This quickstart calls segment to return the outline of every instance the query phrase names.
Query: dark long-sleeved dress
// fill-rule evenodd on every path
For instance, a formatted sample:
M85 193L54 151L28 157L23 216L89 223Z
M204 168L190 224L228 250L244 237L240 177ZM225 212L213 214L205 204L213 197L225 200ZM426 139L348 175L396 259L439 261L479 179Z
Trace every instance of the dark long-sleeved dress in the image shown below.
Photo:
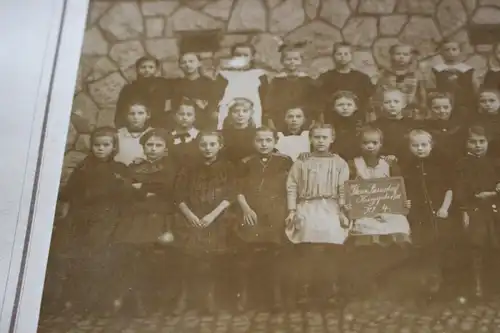
M129 106L133 103L139 102L145 104L151 113L150 123L152 127L167 128L171 125L171 120L166 109L167 102L171 100L173 96L173 80L158 77L151 78L142 78L134 81L124 86L120 92L116 106L115 119L115 128L127 127L127 115L129 110Z
M471 122L471 125L478 125L483 126L486 130L489 137L488 156L494 158L497 166L500 166L500 113L496 114L478 113Z
M422 246L432 245L437 241L443 242L446 240L450 240L457 234L459 226L453 224L453 219L440 219L434 216L441 206L448 190L452 190L453 186L452 174L449 169L452 165L446 155L434 149L427 158L407 157L401 162L401 168L405 183L407 193L407 197L412 203L409 215L409 219L412 235L412 240L415 245ZM449 212L450 216L452 212L450 208Z
M170 133L170 141L168 145L169 155L173 161L174 160L178 167L180 167L187 164L188 165L192 163L200 157L197 138L200 132L194 128L184 133L180 133L175 130Z
M222 152L223 156L230 161L237 164L244 158L248 156L253 155L255 151L254 144L256 129L250 126L244 129L226 128L222 130L224 141L224 149Z
M345 160L348 161L359 155L360 151L359 150L361 141L358 135L358 132L362 125L363 121L359 116L362 113L356 113L350 117L343 117L332 111L327 115L325 113L325 122L331 124L335 129L335 140L331 147L331 151L337 154Z
M455 104L456 106L454 114L452 114L452 118L466 119L470 117L470 111L475 109L476 101L474 79L474 68L466 64L462 63L454 65L448 65L443 63L431 68L435 78L436 88L437 91L451 94L454 98Z
M176 206L184 202L194 214L200 219L210 213L223 201L233 202L235 198L236 175L234 165L221 157L212 163L207 165L204 160L192 165L186 166L179 171L175 184L175 198ZM177 213L174 228L174 243L186 253L194 255L226 253L230 248L228 242L228 234L234 219L231 210L227 209L214 220L212 224L204 228L198 228L191 226L182 213Z
M225 90L228 83L223 77L219 76L214 79L203 75L198 78L193 80L185 78L179 78L174 81L173 96L173 108L175 108L184 97L195 101L198 100L205 102L207 105L202 109L197 107L196 120L196 127L200 129L215 129L216 120L213 116L213 114L217 109L219 103L223 96Z
M432 135L434 148L446 155L449 159L450 165L454 165L465 153L465 136L464 129L460 121L449 119L451 120L427 120L422 122L422 129L427 130Z
M484 78L482 86L481 84L481 89L489 89L500 90L500 69L489 69L485 75Z
M466 232L471 244L478 247L499 246L499 236L500 236L498 224L500 221L498 210L500 206L500 201L497 196L489 199L479 199L474 196L482 192L495 192L496 184L500 183L500 178L494 164L492 159L486 156L480 157L471 154L467 154L457 165L457 171L455 179L455 186L454 191L456 200L460 208L460 210L469 214L470 222Z
M65 237L66 250L77 256L92 256L95 252L105 251L110 244L111 237L122 214L123 200L127 198L126 182L124 178L126 171L126 165L113 161L101 161L89 155L72 173L67 184L60 193L59 200L70 203L70 209L67 220L63 225L64 232L59 233L61 237Z
M236 224L236 233L244 242L257 243L272 243L281 244L285 239L285 221L287 213L286 198L286 181L288 173L293 163L291 159L287 156L276 153L273 153L268 156L261 156L257 154L243 159L238 171L239 183L239 193L244 195L250 208L257 214L257 224L253 226ZM241 217L239 221L243 221Z
M320 87L320 93L322 97L324 106L328 105L328 103L333 95L334 94L339 91L350 91L355 94L358 98L359 103L358 108L362 112L361 116L366 119L365 111L368 109L370 99L374 92L374 87L369 76L364 73L354 69L347 73L342 73L334 69L321 74L318 79Z
M318 118L317 110L320 104L316 102L315 93L316 84L312 78L304 74L294 76L288 75L284 73L280 73L269 83L266 95L263 101L263 113L264 125L267 120L272 120L275 126L278 131L284 131L286 128L284 121L286 111L291 108L296 107L301 107L308 123Z
M130 164L128 172L128 176L130 184L139 183L143 185L138 189L131 189L133 194L129 203L127 201L126 213L118 225L113 235L113 239L115 243L138 244L152 244L156 243L161 235L170 229L173 211L173 197L172 190L175 177L175 169L171 160L166 157L152 162L145 160L138 163Z
M385 155L393 155L399 158L401 158L407 155L408 147L408 141L406 137L409 132L416 127L418 127L418 123L411 119L406 118L400 119L379 118L371 125L378 128L383 132L384 137L383 144L380 154Z

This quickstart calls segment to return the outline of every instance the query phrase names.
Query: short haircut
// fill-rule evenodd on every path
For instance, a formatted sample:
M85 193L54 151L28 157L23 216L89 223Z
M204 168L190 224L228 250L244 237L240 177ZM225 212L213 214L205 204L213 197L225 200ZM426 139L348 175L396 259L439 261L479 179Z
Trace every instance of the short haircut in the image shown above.
M90 144L92 147L96 139L100 137L108 137L112 138L113 144L113 156L116 155L119 149L119 144L118 133L117 129L114 128L109 126L101 126L103 127L98 127L93 130L90 135Z
M371 134L373 133L378 135L380 139L380 142L383 143L384 137L383 132L380 128L369 125L364 125L359 131L359 138L362 143L363 138L365 134Z
M334 54L339 50L337 49L344 48L348 48L352 51L353 46L350 43L346 42L337 42L333 44L333 49L332 54Z
M472 135L485 136L488 141L491 139L489 131L483 126L481 125L475 124L467 129L467 138L468 138Z
M144 107L148 115L152 114L149 108L144 101L136 100L138 101L131 101L129 104L128 102L127 113L130 112L131 108L135 106L140 106Z
M200 143L203 137L212 136L218 137L217 138L220 145L224 145L224 139L222 133L219 131L214 131L206 130L200 132L197 137L197 142Z
M140 137L139 142L143 147L149 139L153 137L157 137L163 139L163 142L164 140L166 146L168 146L170 136L167 130L160 128L155 128L147 131Z
M430 143L433 144L433 138L430 132L427 131L422 129L412 129L407 135L407 140L409 141L413 138L417 136L424 136L428 138Z
M427 96L427 104L430 110L432 106L432 102L437 99L445 99L449 100L452 107L453 109L454 105L454 100L453 95L447 92L430 92Z
M444 46L452 43L457 44L457 45L461 51L462 47L462 43L456 40L454 40L449 38L445 38L439 43L438 47L438 51L443 49Z
M334 127L330 124L324 123L316 123L310 128L309 135L311 138L315 130L322 129L330 129L332 133L332 136L334 136L336 132L335 131Z
M136 65L136 69L137 69L144 63L148 61L150 61L154 62L157 68L158 69L159 69L161 65L159 60L156 58L150 55L145 55L136 60L135 67Z
M256 54L256 50L254 46L252 44L248 43L237 43L233 45L232 44L230 51L231 55L234 56L235 51L239 48L247 48L251 50L251 54L254 55Z
M278 135L276 130L270 127L266 126L262 126L258 128L257 128L255 132L255 136L253 137L256 137L258 132L268 132L272 133L273 137L276 140L274 141L278 141Z
M341 98L344 98L352 100L356 105L357 107L359 99L357 95L353 92L351 91L341 90L334 93L331 98L331 103L333 104L337 103L335 102Z

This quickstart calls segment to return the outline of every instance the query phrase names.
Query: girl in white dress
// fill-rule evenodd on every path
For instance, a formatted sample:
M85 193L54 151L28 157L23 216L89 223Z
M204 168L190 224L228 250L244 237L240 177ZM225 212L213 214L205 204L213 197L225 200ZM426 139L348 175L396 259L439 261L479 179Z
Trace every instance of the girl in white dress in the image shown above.
M254 112L252 117L256 127L260 127L262 123L262 100L265 95L265 91L268 85L267 75L265 70L253 67L253 58L255 55L255 48L250 44L236 44L231 48L232 58L229 62L226 68L219 71L219 75L223 77L228 83L223 97L219 104L218 124L217 129L222 129L224 121L228 114L229 104L236 98L245 98L251 101L253 105Z
M348 235L349 222L342 209L343 201L340 194L340 189L349 177L349 169L346 161L337 155L330 153L329 149L334 140L334 131L332 125L319 124L312 127L310 134L310 139L313 151L308 158L296 160L289 173L287 181L287 202L289 214L286 220L287 224L286 234L291 242L295 244L296 251L295 256L299 261L297 265L302 271L296 276L289 278L301 278L301 284L308 284L314 288L309 295L315 295L322 301L328 301L337 280L339 269L338 263L341 256L342 246Z
M349 239L347 243L348 255L344 257L345 261L343 267L344 281L350 284L342 287L350 294L368 290L375 286L378 278L384 277L385 281L390 280L385 276L393 271L395 267L407 258L407 251L410 240L410 227L406 216L399 214L388 214L384 213L374 217L366 217L354 220ZM383 135L380 129L368 126L360 130L361 155L348 162L350 169L350 178L354 180L364 180L400 176L400 170L395 160L381 157L380 152L383 141ZM349 211L350 206L346 204L346 210ZM409 202L405 203L409 208Z
M290 157L294 162L301 153L310 153L309 131L305 129L306 118L303 109L299 107L294 107L286 111L285 118L284 120L287 126L287 130L283 132L278 132L278 141L275 148L281 153Z

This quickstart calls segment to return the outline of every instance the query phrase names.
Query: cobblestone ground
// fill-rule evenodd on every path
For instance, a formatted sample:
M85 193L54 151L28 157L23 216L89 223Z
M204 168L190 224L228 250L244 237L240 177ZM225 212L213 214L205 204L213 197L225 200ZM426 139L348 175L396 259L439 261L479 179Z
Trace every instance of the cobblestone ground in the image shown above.
M500 333L500 296L494 299L480 302L462 302L458 299L422 307L418 307L412 302L400 302L376 300L363 300L351 302L342 314L339 310L317 311L296 311L288 313L275 313L252 311L238 316L224 310L213 316L203 316L191 311L181 316L175 316L159 313L155 313L143 318L103 318L93 315L84 316L75 314L42 316L38 333L74 333L81 332L96 333L100 332L141 333L145 332L166 333L300 333L389 333L393 332L402 333L444 332L448 333L463 332L483 332Z

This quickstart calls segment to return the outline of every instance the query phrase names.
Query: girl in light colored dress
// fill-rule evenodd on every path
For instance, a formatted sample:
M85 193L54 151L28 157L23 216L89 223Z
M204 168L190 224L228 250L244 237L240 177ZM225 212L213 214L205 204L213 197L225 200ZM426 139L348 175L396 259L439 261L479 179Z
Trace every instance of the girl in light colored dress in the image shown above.
M219 130L223 128L224 121L229 112L229 106L235 98L245 98L251 101L253 105L254 112L252 117L256 127L260 127L262 123L262 101L268 85L267 75L265 70L253 67L253 59L256 52L254 47L250 44L237 44L232 47L232 59L228 64L227 68L220 70L219 75L223 77L228 83L223 97L219 104L218 127Z
M375 217L366 217L354 220L348 243L348 252L343 270L345 282L349 282L348 289L343 291L359 293L360 291L376 284L378 278L388 279L384 274L386 270L395 266L407 257L405 249L410 243L410 227L406 216L399 214L380 214ZM366 126L360 130L361 155L348 162L350 169L350 178L354 180L364 180L400 176L400 169L394 160L381 158L380 153L383 142L383 134L380 129ZM347 211L352 207L346 205Z
M310 153L309 132L306 128L306 120L305 113L302 107L292 107L286 111L284 119L287 129L282 132L278 132L278 141L275 148L281 153L287 155L295 161L301 153Z
M312 127L310 134L310 139L313 151L308 158L296 160L290 171L287 181L287 202L289 214L286 220L287 226L286 234L291 242L297 245L298 267L302 268L304 275L291 278L301 278L312 285L322 301L327 301L331 293L326 290L332 290L338 271L338 259L340 254L341 246L347 239L349 222L343 210L340 189L349 177L349 169L346 161L329 151L330 147L334 140L334 131L331 125L319 124Z

